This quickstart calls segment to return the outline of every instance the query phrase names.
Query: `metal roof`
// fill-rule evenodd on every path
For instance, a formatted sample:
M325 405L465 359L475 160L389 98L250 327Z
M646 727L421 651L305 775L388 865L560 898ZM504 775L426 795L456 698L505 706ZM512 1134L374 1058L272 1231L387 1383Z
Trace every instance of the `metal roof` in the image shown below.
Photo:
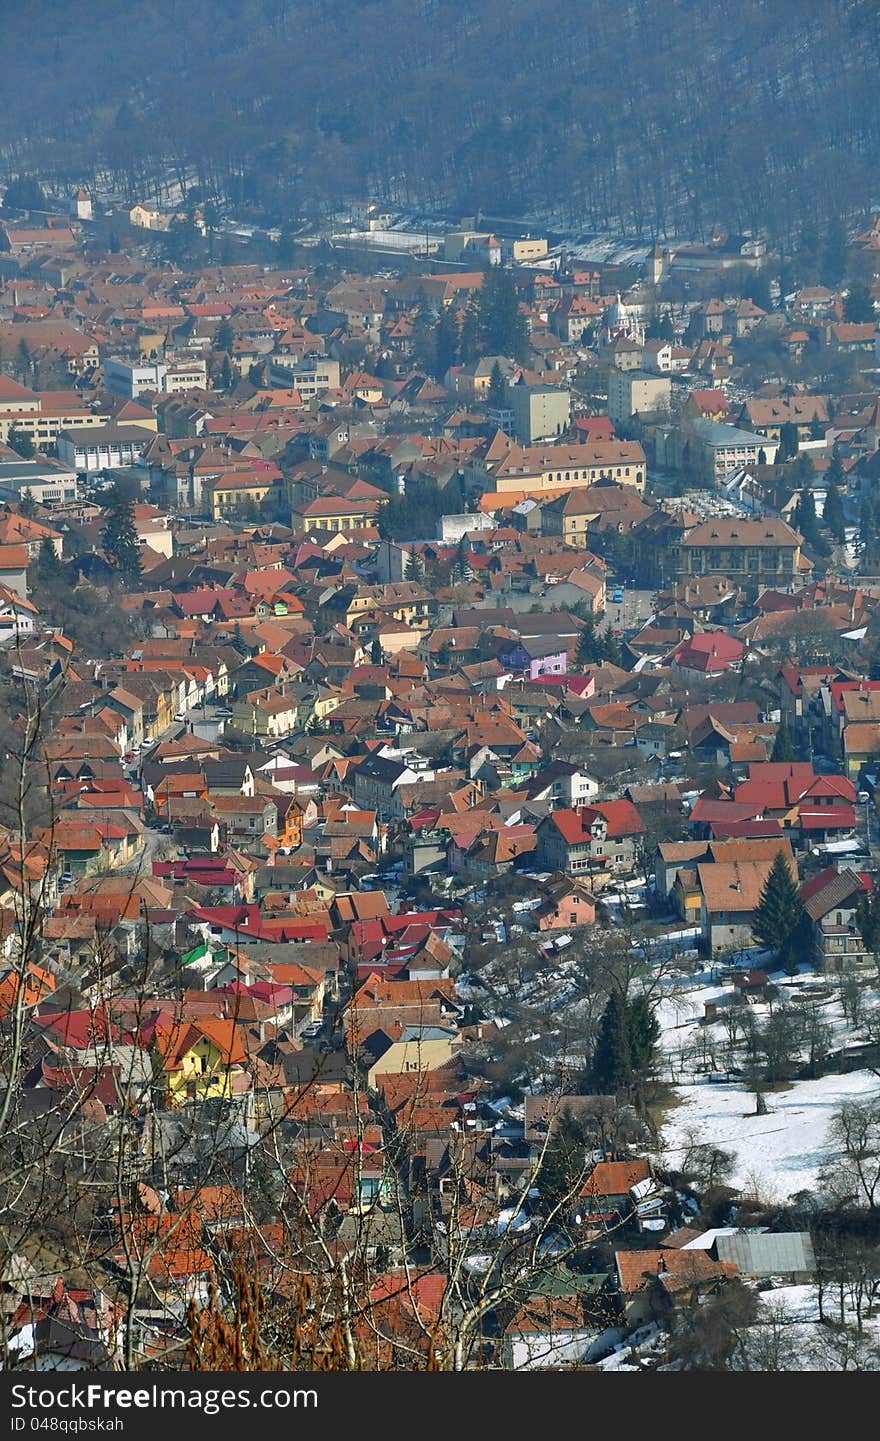
M815 1269L815 1259L811 1238L808 1232L766 1233L739 1231L729 1235L718 1235L716 1245L719 1260L735 1262L742 1274L752 1276L784 1275L794 1273L812 1273Z

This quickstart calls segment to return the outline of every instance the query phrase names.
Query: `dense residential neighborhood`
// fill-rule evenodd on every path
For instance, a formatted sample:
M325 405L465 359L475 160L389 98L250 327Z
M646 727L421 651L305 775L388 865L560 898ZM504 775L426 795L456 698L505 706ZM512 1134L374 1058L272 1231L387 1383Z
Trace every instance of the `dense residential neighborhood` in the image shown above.
M381 243L405 217L383 196L353 201L329 234L232 240L206 206L160 208L150 193L123 207L80 188L0 214L0 971L3 1369L249 1368L223 1349L227 1308L259 1309L263 1367L379 1369L877 1369L880 1238L880 215L846 234L837 275L787 279L759 232L647 247L623 260L578 260L554 234L498 233L470 217L406 249Z

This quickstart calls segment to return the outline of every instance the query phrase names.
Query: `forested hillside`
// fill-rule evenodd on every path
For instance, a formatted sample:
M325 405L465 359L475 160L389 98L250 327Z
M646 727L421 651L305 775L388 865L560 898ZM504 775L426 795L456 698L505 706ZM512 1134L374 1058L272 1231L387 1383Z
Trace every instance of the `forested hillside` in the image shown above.
M661 0L516 0L475 6L467 0L327 0L319 7L296 0L155 0L149 7L109 0L75 8L64 0L37 0L26 6L6 7L1 29L6 60L0 130L6 174L33 167L48 183L82 182L103 168L133 197L170 166L239 203L249 199L271 216L314 213L353 193L374 192L410 204L518 214L545 205L577 224L617 226L643 235L767 224L785 241L801 227L880 201L876 161L880 130L880 10L873 0Z

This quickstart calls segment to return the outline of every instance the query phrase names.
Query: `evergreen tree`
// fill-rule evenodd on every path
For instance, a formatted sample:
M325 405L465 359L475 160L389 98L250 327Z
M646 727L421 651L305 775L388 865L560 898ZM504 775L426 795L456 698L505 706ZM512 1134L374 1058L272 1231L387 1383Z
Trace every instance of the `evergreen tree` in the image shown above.
M771 762L791 762L795 758L791 735L787 723L783 720L779 726L775 737L771 755Z
M762 466L767 465L767 456L764 447L759 447L757 463Z
M423 293L420 300L413 325L412 342L414 360L419 369L430 374L434 374L434 366L436 358L436 348L434 336L434 316Z
M619 639L614 636L609 625L604 631L601 638L602 648L602 658L610 663L623 668L623 656L622 649Z
M826 498L823 513L823 524L835 542L840 543L845 539L845 529L843 507L839 488L834 470L834 461L826 474ZM838 460L837 465L842 470Z
M796 957L796 949L804 939L804 920L806 913L797 887L784 856L779 852L776 856L762 891L752 925L752 932L757 941L775 952L780 962L786 964Z
M224 354L220 378L221 387L227 391L233 388L234 382L234 375L229 355Z
M627 1003L626 1014L630 1059L633 1073L636 1078L643 1079L649 1072L653 1062L660 1035L660 1027L649 999L645 994L639 994Z
M459 334L455 311L451 306L444 306L441 311L434 332L434 372L438 379L442 378L455 363L459 342Z
M133 518L133 500L122 492L117 484L109 493L106 502L107 520L103 535L103 548L108 559L116 569L125 584L134 586L141 578L142 570L140 546Z
M228 318L223 318L220 323L215 334L214 341L214 345L217 350L231 353L234 338L234 334L232 326Z
M611 993L601 1020L592 1069L592 1082L598 1092L604 1094L616 1094L627 1089L632 1079L632 1064L626 1003L620 992L615 988Z
M383 651L380 639L376 636L373 640L371 646L371 664L378 667L383 665L384 661Z
M835 289L844 278L847 265L848 240L845 227L839 218L834 218L828 228L821 263L821 279L823 284Z
M296 252L296 239L289 227L284 227L280 233L276 249L276 260L282 266L289 266L295 262Z
M38 555L38 576L41 583L47 584L62 577L63 571L62 565L57 555L52 540L47 537L41 543Z
M499 408L504 405L506 394L506 386L499 362L496 358L491 374L487 400L490 407Z
M10 427L7 437L7 445L25 459L31 459L36 451L32 437L24 430Z
M550 1139L545 1149L537 1180L541 1202L548 1211L572 1197L574 1191L586 1168L586 1151L588 1138L580 1121L573 1115L570 1106L564 1105L557 1119Z
M458 356L459 363L463 365L470 365L478 358L479 350L479 310L476 302L470 301L465 310L459 333Z
M777 462L782 462L797 455L799 446L798 426L792 422L786 422L781 425L779 433L779 447L777 453Z
M585 617L585 624L578 639L577 662L582 668L599 662L602 658L602 645L596 633L595 621L593 616Z
M32 518L36 511L36 504L33 495L29 489L25 489L22 493L18 508L21 515L26 518Z
M515 287L509 271L499 266L492 266L488 271L479 295L478 306L479 343L482 354L503 354L524 362L528 347L525 321L519 311L519 304Z
M30 350L25 339L22 338L17 347L15 368L20 382L26 384L30 377L33 366Z
M880 891L874 890L862 896L858 902L856 914L856 921L867 951L876 954L880 949Z
M423 583L425 576L425 570L424 563L420 554L415 551L410 551L407 556L405 574L407 579L419 583Z
M810 424L810 438L813 440L819 440L824 439L825 429L823 423L815 412Z
M794 517L795 526L809 545L815 546L818 536L818 523L816 513L815 502L812 491L805 486L801 491Z
M844 317L847 322L861 324L873 322L875 316L874 305L869 287L865 283L857 282L850 286L844 302Z

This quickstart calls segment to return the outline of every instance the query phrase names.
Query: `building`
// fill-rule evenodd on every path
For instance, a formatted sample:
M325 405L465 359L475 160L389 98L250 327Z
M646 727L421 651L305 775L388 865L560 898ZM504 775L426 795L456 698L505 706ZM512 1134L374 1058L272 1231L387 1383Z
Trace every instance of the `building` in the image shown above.
M540 494L591 485L600 480L611 480L643 490L646 482L646 456L639 442L617 441L597 441L584 444L522 447L511 442L499 457L482 463L477 473L484 490L494 489L499 494Z
M28 493L38 505L49 506L72 503L77 500L77 473L50 459L17 460L0 462L0 499L17 502Z
M137 228L142 228L155 231L168 231L172 223L172 216L155 208L141 204L137 204L128 211L129 224Z
M642 370L623 371L615 368L608 373L608 414L615 423L626 423L634 415L669 414L671 398L671 382L668 376L649 374Z
M169 364L144 362L136 363L117 358L108 358L104 363L104 386L110 394L126 399L138 399L142 394L149 393L173 394L193 389L204 389L207 384L206 361L202 358L189 357Z
M78 427L64 430L59 435L57 443L59 459L79 473L131 467L140 464L148 447L155 437L151 431L136 425L104 425L96 429Z
M775 462L779 442L770 437L723 423L699 418L690 420L682 435L683 439L680 463L684 469L689 464L696 468L704 480L717 486L728 473L736 469Z
M745 404L739 418L742 424L747 425L751 431L778 442L782 425L789 424L796 426L799 440L810 439L812 426L820 426L823 437L830 420L827 400L823 395L808 395L779 396L768 399L757 397L749 399Z
M739 581L743 588L754 594L763 589L792 590L803 577L800 534L785 522L777 518L762 519L718 517L696 524L679 539L671 560L679 578L709 574L722 575Z
M539 441L557 437L569 427L571 414L571 400L569 391L554 386L519 384L507 387L507 400L512 416L513 435L525 445L532 445Z
M306 355L298 364L288 365L273 361L270 370L270 382L297 390L302 400L306 401L324 392L341 388L340 365L338 361L322 355Z
M633 869L636 857L636 847L644 827L638 812L631 802L622 799L595 805L556 810L544 818L537 827L537 862L545 869L573 874L584 873L591 874L619 871L624 873Z

